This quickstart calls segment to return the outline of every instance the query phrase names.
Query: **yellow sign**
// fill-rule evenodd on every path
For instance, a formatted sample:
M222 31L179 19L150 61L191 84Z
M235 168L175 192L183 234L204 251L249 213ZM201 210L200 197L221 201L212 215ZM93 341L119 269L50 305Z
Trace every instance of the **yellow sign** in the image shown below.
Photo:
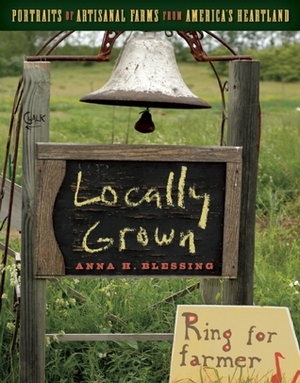
M243 383L247 382L256 383L300 383L300 353L289 311L286 307L227 306L179 305L177 311L169 383Z

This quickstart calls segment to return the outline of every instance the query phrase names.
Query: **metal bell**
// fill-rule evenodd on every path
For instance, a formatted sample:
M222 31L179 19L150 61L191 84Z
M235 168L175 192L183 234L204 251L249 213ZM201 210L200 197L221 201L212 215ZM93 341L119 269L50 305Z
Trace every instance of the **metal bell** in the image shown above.
M111 105L166 108L193 109L210 108L211 106L205 101L199 98L191 92L184 82L178 69L174 52L173 45L165 39L162 39L156 36L155 32L146 32L141 36L130 39L124 46L110 79L103 87L81 98L80 101L90 103Z

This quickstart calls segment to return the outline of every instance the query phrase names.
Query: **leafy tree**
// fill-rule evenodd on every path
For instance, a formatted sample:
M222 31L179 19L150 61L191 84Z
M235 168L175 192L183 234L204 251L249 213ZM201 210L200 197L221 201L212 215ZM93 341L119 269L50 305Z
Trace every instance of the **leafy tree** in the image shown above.
M255 58L261 62L261 80L287 82L300 81L300 70L299 66L300 58L300 43L293 44L289 43L285 43L279 47L272 47L266 50L255 53L254 51Z
M252 56L253 59L261 62L260 72L262 81L270 81L291 82L300 81L300 69L299 65L300 59L300 42L284 42L279 45L272 44L263 49L249 49L249 46L246 50L241 49L237 50L239 54L244 54ZM219 62L215 62L215 66L220 76L228 76L228 62L224 61ZM219 46L208 54L212 56L222 56L230 54L224 46ZM288 36L288 41L292 35L283 35L280 37L284 38ZM248 45L251 46L249 39Z
M0 31L0 76L18 75L18 74L22 73L22 69L24 57L30 55L34 55L39 47L39 43L49 37L54 32L32 31Z

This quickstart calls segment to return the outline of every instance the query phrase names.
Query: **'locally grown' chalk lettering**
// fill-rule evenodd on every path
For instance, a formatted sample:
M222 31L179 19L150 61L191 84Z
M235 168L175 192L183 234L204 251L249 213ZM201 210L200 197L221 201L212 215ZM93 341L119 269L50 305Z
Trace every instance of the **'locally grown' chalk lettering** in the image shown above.
M66 274L114 275L118 274L133 275L137 274L146 275L216 275L221 274L223 234L223 225L226 167L226 163L179 163L96 161L66 161L66 174L55 202L53 217L55 235L61 251L65 258Z

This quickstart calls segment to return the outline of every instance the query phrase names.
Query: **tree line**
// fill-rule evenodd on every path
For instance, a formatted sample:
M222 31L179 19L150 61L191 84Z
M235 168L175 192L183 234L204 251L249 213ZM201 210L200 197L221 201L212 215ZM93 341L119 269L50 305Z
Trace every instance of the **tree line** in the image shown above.
M288 82L300 81L300 69L299 65L300 59L300 31L217 31L216 34L238 54L246 54L261 62L261 80ZM23 69L23 62L26 57L34 55L47 40L57 32L50 31L0 31L0 77L20 75ZM102 41L103 32L77 32L72 35L56 48L54 54L71 55L96 55L99 51ZM182 38L174 33L172 40L178 62L195 62L189 48ZM202 44L206 53L210 55L218 55L229 54L228 50L215 39L204 33ZM116 58L121 48L120 43L124 42L126 33L116 41L112 54L112 61ZM226 75L228 67L227 62L219 62L215 64L220 75Z

